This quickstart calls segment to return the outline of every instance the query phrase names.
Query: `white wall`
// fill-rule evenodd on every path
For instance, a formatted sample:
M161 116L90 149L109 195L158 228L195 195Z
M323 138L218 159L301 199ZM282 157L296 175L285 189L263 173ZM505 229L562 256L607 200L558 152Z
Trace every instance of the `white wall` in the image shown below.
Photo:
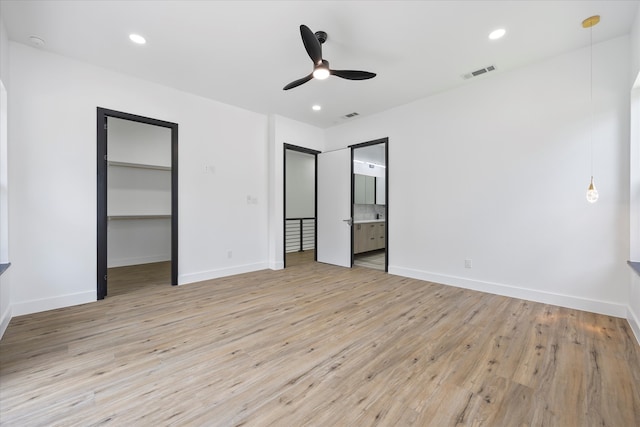
M631 118L630 159L631 174L630 179L630 207L631 237L630 260L640 262L640 8L639 6L630 35L631 44L630 55L631 59L630 76L631 85L634 85L632 97ZM640 277L636 272L630 271L631 281L629 289L629 311L627 317L639 342L640 342Z
M9 186L6 167L8 167L7 155L8 153L8 124L4 121L8 119L8 107L2 104L0 114L2 121L0 124L0 132L3 136L0 139L0 173L2 176L1 183L2 189L0 193L0 236L2 249L0 254L1 262L11 261L9 253L8 236L8 205L7 207ZM0 338L8 326L12 316L10 283L11 269L8 269L0 278ZM0 17L0 81L3 85L6 92L7 101L8 103L9 65L9 41L5 26L1 16Z
M315 155L304 153L292 150L286 150L286 188L287 192L286 199L286 218L309 218L315 216Z
M107 153L109 161L114 161L171 167L171 129L166 127L158 126L112 117L108 117L107 142Z
M631 60L630 67L631 72L629 81L632 86L636 79L637 74L640 72L640 8L639 6L631 29L630 36L630 56Z
M630 149L630 245L629 260L636 262L640 262L640 72L638 72L636 82L631 94L631 126ZM631 278L630 282L628 307L629 307L627 318L634 331L636 337L640 343L640 273L631 269L630 274Z
M324 130L277 115L270 115L269 120L269 151L268 155L269 163L269 213L268 217L269 225L269 269L284 269L284 248L283 241L284 231L283 227L284 207L283 169L284 165L284 143L319 151L324 151Z
M9 178L12 185L10 196L10 242L12 257L11 297L14 315L92 301L96 299L96 106L179 123L179 284L248 271L266 268L268 242L267 223L267 161L268 119L261 115L45 52L12 42L10 46L11 63L9 147L12 158Z
M628 238L629 174L628 170L629 105L628 78L630 41L625 37L594 46L594 81L595 119L594 134L595 180L602 197L594 206L584 200L590 174L589 49L581 49L516 71L481 77L466 86L370 117L364 118L327 130L327 150L389 136L389 269L391 273L625 317L629 282L626 260L629 247ZM473 259L473 269L464 268L464 259Z

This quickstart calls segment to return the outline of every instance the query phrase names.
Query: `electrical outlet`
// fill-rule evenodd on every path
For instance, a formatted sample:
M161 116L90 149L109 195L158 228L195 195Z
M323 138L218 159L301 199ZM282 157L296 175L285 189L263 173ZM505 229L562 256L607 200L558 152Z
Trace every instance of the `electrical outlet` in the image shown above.
M464 264L466 269L467 268L472 268L472 260L470 259L465 259Z
M230 258L228 259L232 258L233 254L234 253L230 250L228 250L227 253L227 258Z

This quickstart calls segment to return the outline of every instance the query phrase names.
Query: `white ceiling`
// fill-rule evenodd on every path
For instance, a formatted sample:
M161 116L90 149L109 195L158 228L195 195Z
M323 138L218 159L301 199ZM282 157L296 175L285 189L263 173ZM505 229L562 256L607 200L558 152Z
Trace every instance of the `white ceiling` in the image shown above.
M0 14L12 41L29 44L29 36L34 35L46 40L43 49L260 113L274 113L323 128L346 122L343 115L354 112L364 116L501 73L575 49L589 45L589 30L582 29L581 20L600 13L602 22L593 29L594 43L628 34L640 1L597 1L201 1L54 1L0 0ZM285 84L311 73L312 63L304 49L299 32L299 24L306 24L314 31L325 30L329 38L323 46L323 55L335 69L358 69L378 73L373 80L349 81L334 77L324 81L313 80L295 89L283 91ZM493 64L498 71L470 80L463 80L462 74ZM133 45L127 37L132 31L143 35L149 42L144 46ZM506 37L490 42L487 35L499 26L507 29ZM322 104L322 112L313 112L311 105Z

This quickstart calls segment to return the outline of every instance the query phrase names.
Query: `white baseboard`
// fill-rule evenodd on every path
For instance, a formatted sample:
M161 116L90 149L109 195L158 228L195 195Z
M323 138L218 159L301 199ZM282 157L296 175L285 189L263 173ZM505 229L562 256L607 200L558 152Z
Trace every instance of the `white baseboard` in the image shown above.
M97 295L95 290L87 292L82 292L53 297L14 303L12 305L12 315L15 316L23 315L61 308L97 301Z
M109 259L108 264L108 268L119 267L152 263L158 262L171 261L171 255L156 255L154 256L137 257L127 258L113 259Z
M496 283L479 281L458 277L438 274L395 266L389 266L389 273L401 276L479 291L498 295L555 305L580 310L622 318L627 317L627 307L621 304L547 292Z
M0 319L0 339L1 339L5 332L12 318L12 307L10 304L5 311Z
M198 282L239 274L268 269L268 262L262 262L260 263L249 264L214 270L210 270L202 272L179 275L178 284L181 285Z
M275 261L269 263L269 269L274 270L280 270L285 268L284 262L282 261Z
M631 307L628 307L627 312L627 320L629 323L637 341L639 345L640 343L640 320L638 316L632 311Z

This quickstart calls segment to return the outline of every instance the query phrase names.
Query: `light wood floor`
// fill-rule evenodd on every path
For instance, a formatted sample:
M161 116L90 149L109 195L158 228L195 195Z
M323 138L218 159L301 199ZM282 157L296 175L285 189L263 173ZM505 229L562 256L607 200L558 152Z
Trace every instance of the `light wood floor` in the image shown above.
M107 296L111 297L128 293L142 290L141 288L163 287L171 284L171 261L161 262L113 268L109 268L107 274L108 279L107 284Z
M455 426L640 426L640 350L625 320L408 279L365 268L346 269L313 263L278 271L264 271L182 286L133 286L128 293L113 295L99 302L13 318L0 344L0 424L8 426L203 426Z
M286 258L285 263L286 268L308 264L315 262L315 250L308 250L301 252L292 252L284 254Z

